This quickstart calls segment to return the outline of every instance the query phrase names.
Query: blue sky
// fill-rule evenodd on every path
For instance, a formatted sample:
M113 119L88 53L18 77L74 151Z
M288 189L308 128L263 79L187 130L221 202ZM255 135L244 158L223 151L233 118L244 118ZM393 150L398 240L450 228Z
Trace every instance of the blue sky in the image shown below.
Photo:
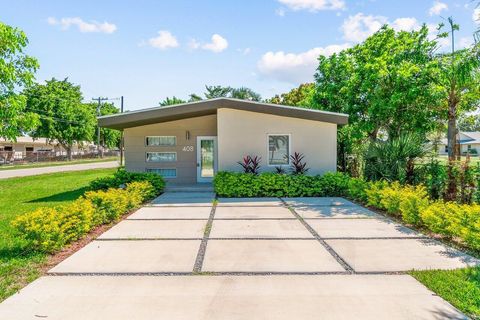
M166 1L52 1L0 0L0 21L23 29L29 37L28 53L38 58L41 66L37 74L38 82L55 77L61 79L67 77L73 82L81 85L86 100L94 96L125 97L126 109L133 110L154 106L168 95L187 99L188 93L203 93L205 84L214 85L248 86L266 98L287 91L303 82L312 81L318 54L330 54L361 41L384 23L389 23L397 29L411 30L426 22L432 28L450 15L460 24L457 44L462 47L470 44L477 23L472 19L476 3L469 0L411 0L397 1L363 0L359 1L339 0L314 0Z

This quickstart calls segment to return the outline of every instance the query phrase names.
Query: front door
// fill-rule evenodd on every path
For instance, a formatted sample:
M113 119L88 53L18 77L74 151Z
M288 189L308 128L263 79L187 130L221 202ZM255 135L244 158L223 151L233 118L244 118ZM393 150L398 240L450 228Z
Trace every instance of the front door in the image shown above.
M217 137L213 136L197 136L197 182L210 182L212 181L217 168Z

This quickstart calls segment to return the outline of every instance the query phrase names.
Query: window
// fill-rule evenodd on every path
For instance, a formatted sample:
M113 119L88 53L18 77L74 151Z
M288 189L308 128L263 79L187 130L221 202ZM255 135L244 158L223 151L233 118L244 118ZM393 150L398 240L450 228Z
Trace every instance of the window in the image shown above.
M146 152L146 162L172 162L177 160L177 153L175 152Z
M444 148L445 153L448 153L448 147L449 146L445 145L445 150Z
M146 146L175 146L176 144L176 137L174 136L147 136L146 139Z
M176 178L177 174L177 170L174 168L147 168L146 171L158 174L165 178Z
M286 134L278 135L268 135L268 165L289 165L290 143L290 135Z
M469 152L472 148L472 146L471 145L467 145L467 149Z

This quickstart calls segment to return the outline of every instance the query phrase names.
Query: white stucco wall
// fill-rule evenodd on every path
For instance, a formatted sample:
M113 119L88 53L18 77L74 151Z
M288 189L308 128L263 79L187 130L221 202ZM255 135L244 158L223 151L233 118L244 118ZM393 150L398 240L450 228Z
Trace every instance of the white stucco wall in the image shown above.
M336 170L336 164L337 148L336 144L337 134L337 128L336 124L251 112L224 108L220 108L217 112L218 144L218 170L240 171L241 167L236 163L246 155L256 155L262 157L262 171L275 171L275 166L267 166L268 157L267 153L268 147L268 134L291 134L291 148L290 153L299 152L304 154L307 165L310 169L308 174L319 174Z

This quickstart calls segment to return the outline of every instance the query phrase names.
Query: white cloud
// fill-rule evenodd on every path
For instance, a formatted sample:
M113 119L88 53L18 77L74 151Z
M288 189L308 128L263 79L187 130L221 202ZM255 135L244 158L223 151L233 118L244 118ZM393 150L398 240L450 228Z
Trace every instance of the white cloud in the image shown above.
M448 10L448 5L445 3L439 1L435 1L432 6L429 10L429 15L431 16L436 15L440 15L442 11L447 10Z
M251 48L247 48L249 47L242 49L238 49L236 50L244 55L246 55L250 54L251 50Z
M349 47L348 43L340 45L331 45L324 48L320 47L311 49L305 52L297 53L286 53L282 51L273 52L271 51L264 54L258 62L257 65L259 72L264 76L276 79L282 81L296 84L308 81L312 81L314 73L318 63L317 59L319 55L323 55L327 56L340 51Z
M277 0L282 4L295 11L302 10L307 10L311 12L315 12L325 10L338 10L345 9L345 2L342 0Z
M480 8L475 8L473 11L472 15L472 19L475 23L480 24Z
M174 48L179 46L179 44L176 38L169 31L163 30L158 31L158 36L150 38L148 41L148 44L153 47L163 50L165 50L169 48Z
M392 28L396 30L397 31L409 31L416 30L420 28L420 26L416 18L410 17L406 17L404 18L399 18L395 20L391 24Z
M59 20L53 17L49 17L47 20L48 24L53 25L59 25L63 30L67 30L72 26L76 26L80 32L84 33L97 32L103 33L110 34L116 31L117 29L116 25L111 23L105 22L101 23L94 21L87 22L78 17L68 17L59 19Z
M204 50L208 50L217 53L224 51L228 46L228 42L225 38L218 34L213 34L211 38L211 42L207 43L203 43L203 44L194 39L191 39L189 43L189 47L192 49L198 49L200 48Z
M228 41L220 35L218 34L213 34L211 38L211 42L206 44L202 45L202 49L209 50L213 52L218 53L224 51L228 46Z
M459 49L461 49L469 47L473 45L474 44L474 40L472 36L468 37L463 37L459 39L458 44Z
M388 19L386 17L382 16L364 15L363 13L359 13L353 16L349 16L342 24L341 29L344 35L344 39L348 41L355 42L361 42L380 29L384 24L388 23Z
M275 10L275 14L281 17L284 17L286 12L285 13L285 9L283 8L279 8Z

